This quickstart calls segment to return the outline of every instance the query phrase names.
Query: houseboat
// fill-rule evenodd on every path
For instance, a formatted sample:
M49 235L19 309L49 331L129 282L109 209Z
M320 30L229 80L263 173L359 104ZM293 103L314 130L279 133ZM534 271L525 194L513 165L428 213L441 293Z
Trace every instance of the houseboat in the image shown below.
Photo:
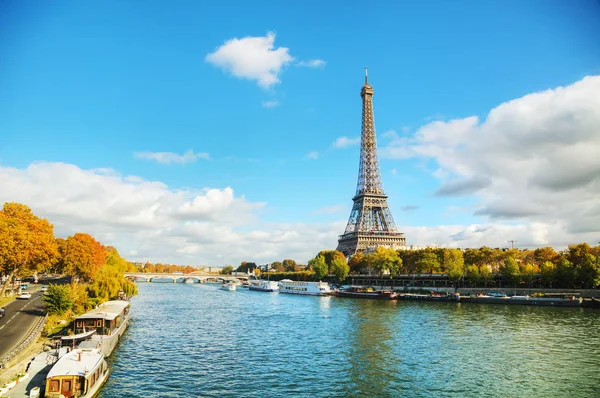
M325 282L315 282L293 281L287 279L279 282L279 292L282 293L294 294L307 295L312 295L323 296L331 294L331 290L329 284Z
M86 333L92 330L97 332L91 336L91 341L99 342L102 352L106 357L111 354L128 325L129 321L130 302L121 300L109 301L86 313L77 317L74 322L74 334Z
M333 294L339 297L360 298L374 299L385 300L396 300L398 295L394 292L387 290L382 290L376 291L371 289L367 289L359 287L350 287L350 288L339 290Z
M87 344L82 343L79 348L75 349L64 355L57 361L48 373L46 377L45 398L52 398L73 397L84 398L89 398L95 396L101 387L109 377L109 369L106 360L98 343L85 345Z
M274 281L260 280L251 280L249 284L249 290L252 290L266 292L275 292L279 291L279 287L278 283Z

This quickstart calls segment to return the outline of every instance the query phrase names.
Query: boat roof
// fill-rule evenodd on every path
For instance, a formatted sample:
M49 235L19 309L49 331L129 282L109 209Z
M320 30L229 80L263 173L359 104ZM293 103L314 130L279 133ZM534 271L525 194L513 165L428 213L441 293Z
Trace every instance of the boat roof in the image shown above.
M46 378L51 378L59 376L70 376L75 375L84 376L88 372L95 370L104 357L102 353L98 350L87 351L76 349L61 357L51 369Z
M100 305L96 308L84 314L77 317L76 320L83 319L98 319L100 318L108 320L112 320L116 318L122 311L130 305L129 301L115 300L106 302Z

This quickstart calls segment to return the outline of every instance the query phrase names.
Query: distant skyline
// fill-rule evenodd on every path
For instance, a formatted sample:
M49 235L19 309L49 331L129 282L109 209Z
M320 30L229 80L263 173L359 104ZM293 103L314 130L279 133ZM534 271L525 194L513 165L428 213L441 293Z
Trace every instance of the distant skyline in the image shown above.
M573 243L600 241L600 19L600 3L593 1L511 1L474 1L376 2L224 2L209 4L194 2L81 2L7 1L0 3L0 202L22 202L54 224L57 237L85 231L131 260L197 265L237 265L240 261L271 262L290 258L304 264L320 250L335 248L349 216L358 172L361 119L360 91L366 65L375 93L373 101L383 184L394 219L410 245L438 245L446 247L511 247L563 246Z

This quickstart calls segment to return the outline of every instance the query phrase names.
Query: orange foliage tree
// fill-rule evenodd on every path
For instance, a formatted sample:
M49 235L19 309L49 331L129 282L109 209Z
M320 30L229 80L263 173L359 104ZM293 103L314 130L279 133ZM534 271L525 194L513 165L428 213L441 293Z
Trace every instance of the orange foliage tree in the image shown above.
M53 226L45 219L35 216L29 207L18 203L6 202L0 212L0 272L9 276L0 293L0 297L4 297L7 286L14 276L26 272L34 272L51 265L57 254L57 247L53 233Z
M64 244L60 246L61 261L64 266L63 272L67 273L73 276L77 276L86 281L92 279L105 263L106 255L106 248L92 237L88 234L80 233L74 235L67 238Z

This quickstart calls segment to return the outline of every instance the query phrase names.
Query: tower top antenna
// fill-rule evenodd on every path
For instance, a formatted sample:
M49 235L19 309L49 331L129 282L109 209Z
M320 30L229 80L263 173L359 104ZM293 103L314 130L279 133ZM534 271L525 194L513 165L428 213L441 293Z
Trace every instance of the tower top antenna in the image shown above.
M368 84L368 67L365 67L365 84Z

